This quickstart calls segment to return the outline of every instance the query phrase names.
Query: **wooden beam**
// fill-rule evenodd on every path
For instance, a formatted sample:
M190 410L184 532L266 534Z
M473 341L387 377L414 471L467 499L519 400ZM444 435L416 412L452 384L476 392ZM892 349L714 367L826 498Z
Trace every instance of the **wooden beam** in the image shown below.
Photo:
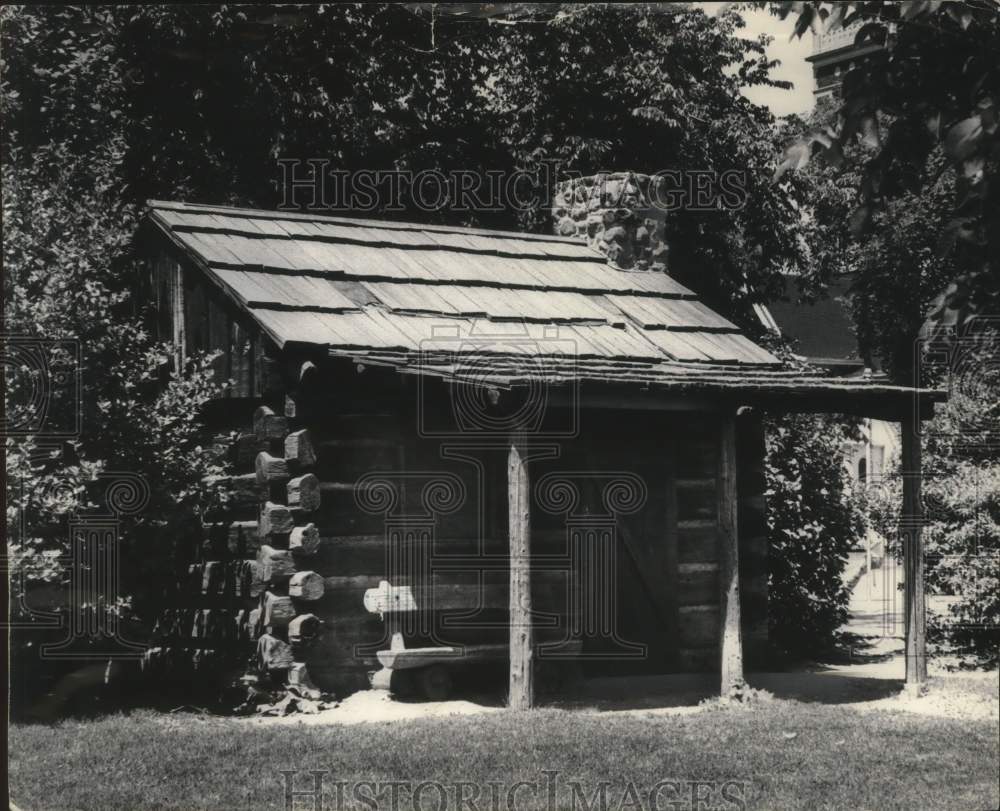
M901 420L901 453L903 488L903 499L900 532L904 552L905 668L905 685L908 692L919 693L923 690L927 679L926 642L926 616L925 609L921 490L922 476L921 439L919 433L919 423L911 417Z
M797 413L841 413L896 422L919 407L920 419L928 419L933 416L934 403L945 400L945 392L924 389L918 390L892 386L871 386L872 390L849 389L842 385L825 390L799 390L792 388L769 389L765 386L721 385L714 390L649 386L639 383L585 382L579 384L567 383L549 386L546 403L555 408L674 411L689 411L701 413L727 412L747 404L753 405L762 412L778 414Z
M309 523L303 526L296 527L291 531L289 541L289 548L294 554L311 555L315 553L319 548L321 541L319 532L314 523Z
M257 562L260 567L260 575L263 582L268 584L277 583L287 583L296 570L295 562L289 550L276 549L264 543L258 551Z
M263 450L257 456L255 460L255 472L257 483L263 485L287 480L290 475L288 460L274 456Z
M287 502L289 507L296 508L303 512L312 512L319 508L321 501L321 483L313 473L308 473L290 480L286 487Z
M254 433L258 441L264 442L269 440L282 439L288 434L288 418L283 415L277 415L269 406L259 406L253 414L253 423Z
M284 455L285 459L301 468L307 468L313 466L317 460L316 452L309 429L302 429L291 433L284 439Z
M322 597L325 589L324 580L320 575L312 571L298 571L289 579L288 593L290 597L308 601L318 600Z
M267 501L261 506L258 524L258 535L261 541L266 541L275 535L282 535L290 533L294 527L294 518L291 510L288 506Z
M261 622L265 630L269 633L273 630L283 629L294 619L296 612L291 597L277 594L266 591L261 602Z
M738 534L738 500L736 450L736 425L734 416L728 415L721 420L718 462L718 526L721 594L720 601L721 696L730 696L744 685L739 577Z
M510 592L509 596L510 648L509 692L508 706L513 709L531 709L534 698L533 660L533 631L531 613L530 538L530 489L525 436L522 432L511 435L508 463L509 538L510 546Z

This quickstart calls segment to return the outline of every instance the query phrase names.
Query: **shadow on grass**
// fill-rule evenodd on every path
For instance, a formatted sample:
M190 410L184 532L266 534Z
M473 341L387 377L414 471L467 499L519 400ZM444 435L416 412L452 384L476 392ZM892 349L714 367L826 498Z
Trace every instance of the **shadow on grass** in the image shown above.
M819 662L791 658L776 652L754 663L747 680L752 687L766 690L779 699L832 705L879 700L899 693L902 685L902 678L885 678L885 672L845 674L844 666L877 664L891 661L895 654L885 646L886 641L845 632L838 637L836 646L821 656ZM139 708L156 710L165 714L175 710L215 715L228 715L237 700L220 701L221 696L194 698L188 685L179 684L156 695L124 684L94 685L96 669L84 668L67 674L27 706L21 705L15 717L19 722L49 724L63 719L99 717L108 714L128 713ZM545 689L543 680L538 683L537 704L554 708L606 711L696 708L701 701L718 696L719 680L717 672L658 675L611 675L579 679ZM457 678L451 698L466 701L486 707L503 707L506 703L506 670L502 666L466 673L464 678ZM419 692L393 696L400 703L422 704L428 700Z
M159 685L156 690L136 679L122 679L107 683L95 677L93 667L83 667L68 672L43 687L32 691L22 690L13 696L10 706L11 720L24 724L49 725L63 721L90 719L94 720L109 716L119 716L149 710L167 714L174 712L210 715L230 715L235 702L222 688L195 690L188 684Z
M810 673L752 674L748 679L751 686L768 690L777 698L802 702L835 705L879 700L899 694L903 685L903 679L857 676L828 671Z
M565 685L561 690L542 692L536 697L538 706L572 710L617 711L697 708L701 701L718 696L718 675L706 673L592 678ZM902 686L902 680L849 675L827 669L809 672L749 673L746 681L754 688L766 690L778 699L833 705L877 700L898 694ZM188 703L179 698L169 701L122 702L111 699L58 704L38 703L18 714L19 723L46 725L66 720L128 714L137 710L153 709L165 715L175 711L212 715L227 715L224 709ZM455 690L449 699L466 701L485 707L503 707L506 703L506 691L498 687L491 689L469 686ZM408 704L420 704L428 701L420 696L395 696L393 700Z
M602 711L680 708L694 708L703 700L717 697L719 688L718 677L711 674L685 674L677 675L607 678L587 680L566 696L542 700L544 705L567 709L586 708ZM752 673L746 678L751 687L768 691L777 699L834 705L878 700L900 693L903 679L893 679L847 675L831 671L791 673Z

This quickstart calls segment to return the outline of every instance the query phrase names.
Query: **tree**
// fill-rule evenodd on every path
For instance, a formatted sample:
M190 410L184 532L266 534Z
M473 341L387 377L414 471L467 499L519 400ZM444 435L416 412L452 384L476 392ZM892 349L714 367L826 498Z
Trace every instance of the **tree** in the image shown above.
M711 18L693 7L655 5L571 7L545 26L513 25L501 38L490 95L515 166L536 167L547 161L583 175L626 169L680 171L693 178L693 170L719 173L737 171L743 184L744 205L707 212L690 206L670 214L667 223L670 273L693 288L713 306L745 317L747 300L765 300L778 290L779 270L804 264L794 194L768 182L773 159L774 121L769 111L741 97L741 87L772 83L762 37L752 41L737 36L744 20L734 11ZM548 211L522 213L522 222L532 227L548 228Z
M850 549L862 535L864 522L858 498L850 488L844 460L845 444L858 438L857 421L833 415L794 415L770 420L767 425L766 490L769 554L768 606L770 641L791 654L813 656L831 649L837 631L846 620L850 592L842 577Z
M929 593L944 598L946 604L932 598L928 620L929 638L939 646L940 652L957 655L961 664L994 667L1000 658L1000 593L997 564L1000 551L1000 378L996 361L1000 354L1000 335L994 322L985 322L976 332L966 333L957 347L949 346L932 374L951 376L949 401L937 407L934 418L923 426L925 444L924 507L927 521L924 533L926 578ZM888 538L895 538L899 517L901 482L895 473L872 495L871 504L875 523Z
M964 334L959 357L951 357L951 397L927 426L927 482L925 499L929 521L927 533L928 585L938 593L952 597L946 611L932 614L932 632L967 662L996 668L1000 653L1000 459L1000 333L996 322L988 323L974 333Z
M970 661L996 663L998 615L995 562L998 546L996 361L1000 354L992 316L1000 302L996 223L1000 218L997 178L1000 138L996 125L1000 78L995 55L1000 47L1000 7L990 2L913 2L889 3L772 3L780 15L797 14L796 34L823 24L830 30L859 21L858 42L875 41L886 47L843 77L843 101L832 117L822 112L790 133L793 137L780 171L798 167L804 176L823 251L835 268L854 272L853 306L861 347L881 358L892 377L901 382L948 386L950 399L925 426L926 583L953 601L946 613L931 613L931 630L938 640ZM900 505L899 480L895 476L872 499L873 518L887 537L896 538ZM857 199L844 198L845 187L858 190ZM814 154L821 166L807 165Z
M860 139L874 146L874 153L863 162L857 204L850 218L853 232L863 233L873 226L878 211L909 195L918 194L927 181L925 170L929 162L951 169L954 193L952 215L934 231L940 254L956 253L956 272L929 315L934 324L955 324L971 313L995 313L1000 307L1000 237L994 224L1000 220L1000 183L996 182L1000 155L1000 68L995 57L1000 48L1000 7L993 1L943 2L939 0L909 0L897 3L866 2L778 2L769 4L782 18L795 14L794 35L802 36L807 30L834 29L860 22L856 43L876 42L884 47L844 74L838 125L815 130L790 144L777 174L805 165L815 152L833 166L841 166L851 145ZM938 163L932 155L942 151L944 160Z
M13 655L20 689L43 688L43 671L61 665L38 658L36 642L54 642L66 634L39 622L36 611L91 614L84 627L111 629L115 623L138 641L157 611L156 586L170 575L175 546L200 536L199 512L217 495L204 479L222 470L206 443L198 417L201 406L221 392L204 358L192 358L188 369L169 369L170 348L158 343L144 328L142 314L148 304L131 299L137 269L131 241L140 212L127 195L122 166L128 149L120 106L122 67L98 30L69 25L53 43L54 32L33 15L4 9L4 34L18 34L22 46L40 48L32 57L4 46L2 107L13 118L3 143L4 303L6 409L7 533L14 634ZM120 591L103 593L96 602L83 602L68 591L74 564L70 520L118 510ZM32 128L31 120L51 107L62 108L54 121ZM102 640L72 639L79 653ZM60 12L79 19L80 9ZM38 85L22 78L28 70Z
M698 10L569 6L532 9L498 23L438 15L437 6L345 5L274 9L270 6L8 7L3 12L3 83L7 328L36 336L71 336L87 347L84 436L66 462L149 464L151 451L124 427L138 401L151 403L167 348L155 347L137 316L145 303L133 299L134 259L130 244L145 198L154 197L272 207L282 200L277 157L328 158L338 169L530 170L555 161L566 171L592 173L605 168L737 170L746 181L755 205L707 213L680 212L670 221L673 271L727 309L733 297L765 296L779 269L802 258L790 193L762 182L772 161L771 114L740 97L740 87L770 82L762 41L738 38L739 14L710 18ZM532 208L496 212L392 211L384 189L375 206L387 215L549 229L544 199Z
M171 349L153 340L133 313L125 280L133 274L129 237L134 226L134 213L99 189L106 166L89 160L85 171L73 158L63 155L62 160L14 169L14 162L3 166L5 328L16 343L6 356L17 362L7 369L7 425L37 431L6 439L7 465L8 545L16 572L30 581L66 586L70 576L68 518L106 510L101 478L115 472L142 476L133 496L144 502L142 512L123 521L123 573L126 589L136 587L137 566L152 573L170 556L170 544L149 547L149 533L186 517L193 521L215 493L201 480L221 472L197 420L201 407L222 392L209 367L210 358L192 358L188 369L170 370ZM58 375L79 381L79 389L59 397ZM52 430L78 423L81 429L77 435L52 439ZM132 605L128 589L120 594L119 610ZM21 576L12 582L15 599L23 598ZM140 596L140 614L150 615ZM35 411L45 419L30 422ZM52 158L58 149L43 151Z
M914 347L933 303L950 281L961 274L967 258L953 248L941 250L940 235L950 219L955 181L940 147L932 151L914 181L914 188L883 201L863 233L852 234L851 221L862 164L877 152L872 144L857 143L846 146L844 163L839 167L831 167L822 156L795 173L796 193L807 216L807 239L810 261L798 279L806 299L825 287L833 277L847 275L851 280L851 301L859 347L869 366L885 370L893 380L903 383L915 383ZM793 139L815 130L830 128L838 113L828 105L822 105L805 120L793 119L785 122L784 134ZM780 182L791 182L787 174Z
M100 132L121 132L123 196L136 203L153 196L274 208L283 199L278 158L324 159L336 170L467 170L483 178L487 172L543 174L547 166L565 172L689 170L738 173L750 205L677 213L670 218L671 271L721 308L752 295L762 301L777 289L777 271L804 262L793 193L768 183L776 149L771 113L741 97L740 88L771 83L763 40L738 37L743 20L735 11L710 18L695 7L533 6L501 21L452 13L442 5L343 5L310 7L206 6L25 10L11 15L11 41L5 59L18 84L7 101L12 138L26 148L55 140L85 151ZM394 210L389 187L375 189L373 215L548 230L547 186L536 203L494 211Z

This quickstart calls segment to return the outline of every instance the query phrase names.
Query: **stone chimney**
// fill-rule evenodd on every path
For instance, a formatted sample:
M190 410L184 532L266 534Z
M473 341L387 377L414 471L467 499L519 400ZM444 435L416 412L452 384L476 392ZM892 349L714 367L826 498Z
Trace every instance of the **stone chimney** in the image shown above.
M663 187L665 178L629 172L600 174L573 179L557 184L552 212L556 234L563 236L578 236L606 255L614 268L667 272L667 245L665 239L666 206L656 202L666 200Z

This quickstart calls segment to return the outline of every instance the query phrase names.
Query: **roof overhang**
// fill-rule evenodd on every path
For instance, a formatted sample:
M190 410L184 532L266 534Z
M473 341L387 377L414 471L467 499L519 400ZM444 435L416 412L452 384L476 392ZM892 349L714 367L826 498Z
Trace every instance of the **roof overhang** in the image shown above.
M667 369L624 359L614 364L582 358L554 358L483 354L475 357L439 354L416 357L407 353L329 350L329 358L353 365L355 369L386 368L405 376L437 379L453 386L503 390L532 389L554 407L663 410L731 411L745 406L770 414L795 413L833 413L896 421L907 419L924 420L932 418L935 403L947 401L946 390L897 386L878 378L847 378L800 371L756 374L701 365L676 365Z
M837 377L786 366L665 273L616 269L585 244L559 237L170 203L152 204L147 221L170 246L258 326L286 355L307 354L392 369L395 373L443 380L452 385L509 389L543 385L557 395L574 389L584 393L582 404L682 408L752 406L771 411L841 412L891 419L930 415L933 402L945 399L945 392L901 388L876 380Z

